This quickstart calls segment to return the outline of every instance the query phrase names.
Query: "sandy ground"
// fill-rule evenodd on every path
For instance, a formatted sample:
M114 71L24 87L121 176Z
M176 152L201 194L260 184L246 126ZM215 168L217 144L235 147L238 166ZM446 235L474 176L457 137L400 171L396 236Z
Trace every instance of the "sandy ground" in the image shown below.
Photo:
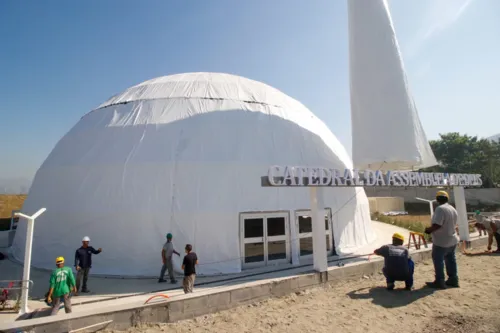
M415 291L408 292L401 289L389 292L384 289L385 282L381 274L354 281L345 282L294 294L281 298L273 299L194 319L171 324L153 325L131 329L126 332L156 333L161 332L291 332L332 332L336 331L345 333L364 332L380 333L385 332L412 332L433 333L437 332L484 333L500 332L500 255L484 255L470 256L458 255L461 288L433 291L424 287L425 281L433 280L433 267L430 261L417 264L415 278ZM485 249L477 249L473 252L483 251Z

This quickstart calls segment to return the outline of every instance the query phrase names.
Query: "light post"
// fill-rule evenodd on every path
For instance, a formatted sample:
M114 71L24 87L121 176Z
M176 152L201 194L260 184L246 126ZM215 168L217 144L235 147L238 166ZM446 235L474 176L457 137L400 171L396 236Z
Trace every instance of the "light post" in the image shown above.
M16 212L15 215L27 219L27 229L25 249L24 265L22 285L21 306L19 312L21 315L25 314L29 312L28 305L29 284L30 276L31 257L33 236L34 222L36 218L46 211L46 208L42 208L31 216L29 216L19 212Z
M429 203L431 219L432 219L432 218L434 211L433 206L433 202L437 201L435 199L431 200L424 199L422 198L417 197L414 199L421 201L427 202Z

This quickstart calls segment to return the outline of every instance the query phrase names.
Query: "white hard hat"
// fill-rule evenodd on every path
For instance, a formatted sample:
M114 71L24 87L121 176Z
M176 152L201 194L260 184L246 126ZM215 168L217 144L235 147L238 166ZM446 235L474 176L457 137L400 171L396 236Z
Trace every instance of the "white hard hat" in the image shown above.
M86 237L83 237L82 241L85 242L90 242L90 238L88 236L84 236Z

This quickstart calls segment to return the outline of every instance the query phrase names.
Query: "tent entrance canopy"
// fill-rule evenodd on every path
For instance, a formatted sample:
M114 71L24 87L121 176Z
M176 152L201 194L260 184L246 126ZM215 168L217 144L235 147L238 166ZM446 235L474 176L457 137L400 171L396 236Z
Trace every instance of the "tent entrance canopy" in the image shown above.
M264 187L272 186L301 187L350 187L373 186L400 187L432 187L455 186L482 186L481 174L427 173L429 172L365 170L347 169L342 170L329 168L317 167L287 166L271 166L268 171L268 175L261 177L261 185Z

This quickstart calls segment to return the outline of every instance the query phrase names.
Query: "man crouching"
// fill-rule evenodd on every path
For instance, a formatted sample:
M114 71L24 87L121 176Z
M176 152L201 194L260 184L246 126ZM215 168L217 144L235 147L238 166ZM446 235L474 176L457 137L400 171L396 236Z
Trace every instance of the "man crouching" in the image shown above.
M411 290L413 286L414 263L410 257L408 249L403 246L404 240L404 236L396 232L392 237L392 244L382 246L382 247L374 251L374 254L384 257L384 264L383 273L386 278L387 286L387 290L393 290L395 287L395 281L405 281L405 290Z

